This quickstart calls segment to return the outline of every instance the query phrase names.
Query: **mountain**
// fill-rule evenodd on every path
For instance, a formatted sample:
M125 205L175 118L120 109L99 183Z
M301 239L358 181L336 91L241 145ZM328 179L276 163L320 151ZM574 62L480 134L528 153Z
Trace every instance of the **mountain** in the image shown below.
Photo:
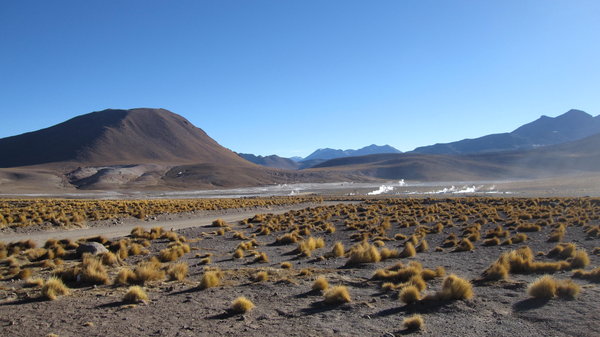
M11 137L0 139L0 167L10 167L36 165L50 163L75 163L79 165L104 165L152 163L180 163L217 162L224 165L251 166L231 151L221 146L202 130L194 126L184 118L167 110L142 108L127 110L105 110L82 115L48 128Z
M399 154L384 154L335 159L324 162L309 170L313 172L324 171L367 176L386 179L404 179L434 181L456 181L553 177L566 174L594 172L600 172L600 133L576 141L524 150L462 155L448 155L409 153Z
M492 152L506 151L528 149L573 141L600 133L600 115L595 117L580 110L573 109L557 117L542 116L538 119L522 126L509 133L494 134L472 139L466 139L459 141L415 148L412 153L431 154L466 154Z
M268 167L284 169L295 170L299 168L300 164L290 158L286 158L280 157L276 155L264 156L258 156L251 154L238 153L238 155L246 160L256 164Z
M298 173L294 171L282 171L253 164L220 145L203 131L182 117L164 109L139 108L128 110L109 109L85 114L48 128L15 136L0 139L0 190L31 190L42 181L48 181L43 188L54 189L166 189L175 188L179 189L252 186L297 182L345 180L349 177L334 176L328 173Z
M357 150L347 149L349 150L344 150L327 148L319 149L315 151L311 154L303 159L302 161L319 160L327 160L331 159L347 157L356 156L361 156L373 154L390 153L400 153L402 152L388 145L378 146L374 144L373 145L367 146Z

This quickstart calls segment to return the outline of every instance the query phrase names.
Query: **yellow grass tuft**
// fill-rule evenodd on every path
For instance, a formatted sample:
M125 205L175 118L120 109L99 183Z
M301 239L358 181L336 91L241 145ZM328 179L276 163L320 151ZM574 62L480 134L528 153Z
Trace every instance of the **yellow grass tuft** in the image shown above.
M127 293L123 296L123 301L127 303L137 303L142 302L148 300L148 297L146 293L142 287L138 286L131 286L130 288L129 286Z
M483 279L487 281L493 281L504 280L508 279L509 273L508 264L504 263L500 261L496 261L496 262L486 269L483 274Z
M416 302L420 300L421 297L419 289L415 286L414 285L410 285L405 287L400 291L399 296L400 300L405 303L407 304L411 304Z
M471 251L475 248L472 242L467 238L465 238L461 240L458 245L455 249L454 251L456 252Z
M101 259L102 263L103 264L107 266L114 266L119 264L121 262L120 261L119 257L115 254L109 251L109 252L104 253L101 255Z
M336 286L331 288L324 293L324 301L326 304L335 305L351 302L351 298L348 290L346 286Z
M462 300L469 299L473 297L473 292L471 283L467 280L463 279L459 277L454 274L451 274L445 278L442 285L442 288L436 295L437 298L443 300Z
M406 329L412 331L420 330L424 328L424 321L421 315L417 314L416 314L412 316L404 319L402 324L405 328Z
M333 248L332 251L332 255L335 257L343 257L345 254L345 249L343 243L338 241L338 242L335 243Z
M257 253L255 258L254 261L254 262L261 263L268 263L269 261L269 259L266 253L264 252L260 252L258 253Z
M41 278L30 278L25 281L25 285L23 286L27 287L34 288L32 287L38 288L43 286L44 284L44 280Z
M317 291L325 291L327 288L328 290L329 285L328 280L323 277L318 277L314 282L312 286L312 290Z
M47 299L52 300L56 300L59 296L68 295L69 293L69 288L63 283L61 279L55 277L51 277L46 281L42 287L41 292L42 296Z
M114 283L117 284L122 285L126 285L135 281L136 276L134 272L131 269L127 268L122 268L118 273L115 279Z
M572 276L572 277L577 278L588 280L594 282L600 282L600 267L598 267L590 271L586 271L581 269L577 270L575 270Z
M292 266L291 262L285 261L287 262L282 262L280 265L282 269L291 269L292 267Z
M159 262L149 261L143 263L139 265L134 269L135 277L135 282L143 284L148 281L156 281L164 279L165 275L164 271L162 270Z
M428 242L424 239L423 239L420 244L416 247L416 251L419 252L425 252L429 250L429 246Z
M375 263L381 261L381 256L379 252L376 247L371 245L366 242L363 242L352 247L349 253L349 259L346 263L346 265L353 265L367 263Z
M187 277L189 268L187 263L183 262L175 264L169 266L167 273L169 276L171 280L175 280L180 281L184 280Z
M557 293L558 297L564 298L567 299L575 299L581 291L581 287L576 283L570 279L566 279L566 280L559 281L557 284Z
M234 300L231 304L231 312L240 314L245 313L253 309L255 306L250 300L245 297L241 296Z
M253 278L255 282L263 282L268 280L269 278L269 276L267 272L265 271L260 271L256 273Z
M220 273L217 271L206 271L203 275L200 284L200 289L205 289L213 287L216 287L220 285Z
M556 282L552 277L548 275L544 275L533 282L529 285L527 291L530 296L535 298L548 299L555 297L557 293L557 286Z
M417 253L413 243L411 242L406 242L403 250L400 254L399 257L403 258L410 257L414 257L416 254Z
M573 253L573 257L569 260L570 264L570 268L583 268L590 264L590 260L586 251L584 250L577 250Z

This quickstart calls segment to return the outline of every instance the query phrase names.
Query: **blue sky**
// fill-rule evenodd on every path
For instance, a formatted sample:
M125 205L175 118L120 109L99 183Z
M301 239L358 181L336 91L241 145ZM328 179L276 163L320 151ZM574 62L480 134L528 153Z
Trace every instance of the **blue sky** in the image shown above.
M83 113L111 108L162 107L182 115L223 145L237 152L305 156L320 147L357 148L371 144L389 144L405 152L419 146L508 131L543 115L556 116L576 107L594 115L600 114L600 0L435 1L421 0L390 1L310 0L119 1L50 1L4 0L0 4L0 138L47 127Z

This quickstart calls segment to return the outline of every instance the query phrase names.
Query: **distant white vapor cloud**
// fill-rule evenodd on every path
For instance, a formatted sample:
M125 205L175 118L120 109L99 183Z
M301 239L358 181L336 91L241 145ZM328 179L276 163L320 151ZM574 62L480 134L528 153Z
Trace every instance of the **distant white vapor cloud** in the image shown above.
M394 187L392 186L381 185L377 190L370 192L367 193L367 195L377 195L390 192L394 190Z

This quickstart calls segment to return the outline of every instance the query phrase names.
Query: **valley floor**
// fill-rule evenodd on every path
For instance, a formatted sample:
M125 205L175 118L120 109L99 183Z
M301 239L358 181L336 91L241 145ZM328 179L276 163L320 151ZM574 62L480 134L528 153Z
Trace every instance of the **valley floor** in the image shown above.
M70 279L67 274L82 273L86 263L67 246L61 259L28 259L34 253L25 249L0 262L0 334L6 336L124 336L397 336L409 334L433 336L600 336L600 283L575 277L574 270L582 267L587 271L600 267L600 200L592 198L469 198L366 200L360 203L331 203L308 207L282 208L278 211L255 210L259 216L242 211L229 218L225 213L217 215L226 221L207 226L176 226L172 233L167 219L161 223L165 229L155 236L146 228L121 239L108 237L104 245L118 255L123 247L131 253L135 244L149 244L138 254L127 254L115 264L104 266L106 280L85 283L85 274ZM581 293L573 299L533 299L527 292L527 285L545 273L528 268L541 261L559 266L551 275L558 280L574 280L581 288ZM51 274L62 276L71 293L51 301L42 298L40 289L10 275L10 264L33 271L29 281L35 278L48 279ZM506 279L487 281L482 279L485 270L501 256L526 245L533 254L519 267L511 264ZM455 300L435 298L450 273L472 282L473 298ZM407 305L398 298L398 292L414 280L393 273L400 270L424 275L430 270L421 295L431 297ZM347 286L351 301L329 305L321 292L311 290L317 277L324 277L331 286ZM157 280L117 282L119 272L126 268L134 271L152 258L155 268L164 275ZM140 284L149 296L149 300L134 304L122 302L130 284ZM361 241L378 252L380 258L356 264L348 263L359 254ZM190 266L188 276L181 281L171 280L164 273L180 261ZM254 303L255 308L243 314L230 312L231 301L243 295ZM405 330L402 320L415 314L423 315L424 327L419 331ZM219 275L218 286L202 288L203 277L211 271ZM560 255L548 253L560 243L573 243L574 251ZM172 261L162 252L186 245L188 250ZM413 256L400 257L411 243L424 248ZM590 261L581 267L574 257L577 251L583 251ZM331 252L338 241L345 247L345 255L337 257ZM547 242L554 232L564 230L559 242ZM460 251L466 237L474 246ZM258 280L258 272L266 273L266 280ZM525 233L525 241L516 243L516 238ZM488 245L486 237L502 244ZM46 247L59 251L55 242ZM189 218L200 223L208 220Z

